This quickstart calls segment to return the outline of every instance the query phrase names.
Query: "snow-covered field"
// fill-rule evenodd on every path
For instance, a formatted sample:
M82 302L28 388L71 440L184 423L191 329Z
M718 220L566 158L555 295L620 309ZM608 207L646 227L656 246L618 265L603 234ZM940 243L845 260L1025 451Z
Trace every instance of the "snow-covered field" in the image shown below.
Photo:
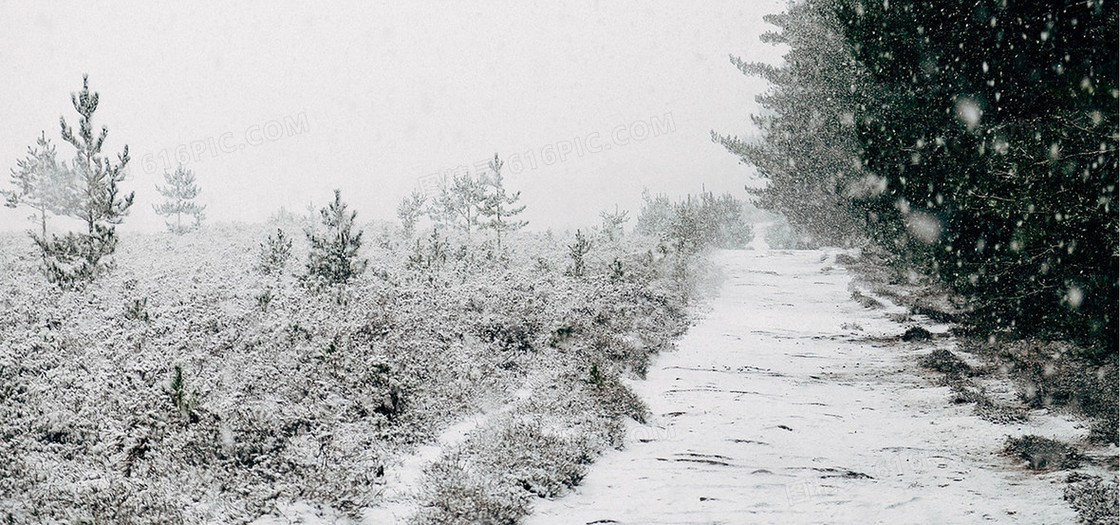
M560 498L535 500L527 524L784 523L1076 523L1077 513L1061 498L1069 471L1030 472L1023 462L1000 452L1007 435L1037 434L1073 442L1085 438L1085 426L1075 418L1036 409L1025 423L998 424L979 419L967 405L950 404L951 390L917 364L918 358L937 348L953 349L956 343L944 327L919 316L910 318L936 334L933 340L905 342L898 337L908 326L890 319L908 313L882 296L883 309L867 309L851 299L853 288L869 295L836 260L837 250L771 251L757 244L754 250L717 252L716 260L726 277L720 292L674 350L656 357L645 380L626 381L648 403L652 414L646 424L628 421L623 446L599 457L578 486ZM466 418L402 461L404 467L389 485L392 494L382 505L364 510L363 524L406 523L417 510L425 479L418 473L458 445L492 415L508 411L511 404ZM294 506L257 524L332 523L338 518L305 506ZM1103 469L1098 461L1080 470L1115 480L1115 467ZM1000 393L1011 392L1010 383L995 381L986 385ZM1091 452L1106 458L1117 454L1115 446Z
M408 265L410 239L375 226L370 271L343 288L321 291L303 287L297 281L302 262L291 261L282 276L260 274L255 265L260 243L276 226L299 232L299 224L280 223L270 226L220 225L184 235L129 235L122 240L115 269L80 291L61 291L45 285L29 238L12 233L0 247L0 522L246 523L262 516L309 513L377 522L412 516L422 507L428 520L440 523L457 514L523 516L534 494L554 495L577 482L594 455L622 441L622 419L645 408L617 379L643 368L651 355L668 346L688 326L681 295L673 289L671 259L652 253L657 241L632 235L619 243L597 238L583 276L566 273L568 234L526 234L506 240L515 248L499 258L488 244L455 239L457 249L441 264L420 269Z

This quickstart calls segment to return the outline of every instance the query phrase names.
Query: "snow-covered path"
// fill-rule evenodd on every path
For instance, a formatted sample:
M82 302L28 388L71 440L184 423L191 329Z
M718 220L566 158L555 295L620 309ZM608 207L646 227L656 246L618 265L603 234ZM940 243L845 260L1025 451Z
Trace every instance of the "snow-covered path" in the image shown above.
M1034 433L1075 438L1080 432L1071 420L1040 414L1024 424L996 425L972 416L971 405L950 406L948 388L935 386L913 360L949 340L907 344L893 339L907 327L886 319L887 310L866 310L851 299L849 274L834 262L835 252L811 251L722 251L716 258L728 277L709 314L679 342L679 350L657 357L646 381L634 382L634 389L649 403L653 416L650 425L631 425L626 449L606 453L591 468L583 483L563 499L539 501L527 523L872 523L1071 523L1077 518L1061 497L1064 473L1036 474L1025 472L997 452L1008 434Z

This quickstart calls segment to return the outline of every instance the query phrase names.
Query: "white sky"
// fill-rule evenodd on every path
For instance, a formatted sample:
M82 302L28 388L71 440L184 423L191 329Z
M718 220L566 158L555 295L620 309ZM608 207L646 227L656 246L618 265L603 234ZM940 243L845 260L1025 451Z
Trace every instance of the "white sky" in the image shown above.
M240 2L115 2L108 6L0 0L0 69L7 80L0 84L0 167L11 168L44 129L67 161L73 150L59 139L58 116L77 126L69 94L80 89L83 72L102 99L94 124L111 128L105 150L114 157L128 143L132 158L126 189L136 191L136 203L125 229L158 229L163 223L152 211L164 166L173 168L180 153L198 178L209 221L262 221L283 205L301 214L310 201L322 206L337 187L363 220L394 218L396 203L427 175L483 160L497 152L507 159L507 185L521 191L531 228L568 227L598 223L598 211L618 205L636 215L642 187L676 196L705 187L742 196L754 173L709 139L709 131L751 134L748 114L757 111L753 98L766 85L739 73L728 61L729 53L751 60L776 61L779 51L758 41L764 14L782 11L785 1L623 2L564 2L538 6L527 2L446 3ZM0 230L27 229L29 210L0 208ZM515 153L523 166L516 174L510 170ZM9 188L6 169L2 169L3 188ZM563 161L553 157L571 147Z

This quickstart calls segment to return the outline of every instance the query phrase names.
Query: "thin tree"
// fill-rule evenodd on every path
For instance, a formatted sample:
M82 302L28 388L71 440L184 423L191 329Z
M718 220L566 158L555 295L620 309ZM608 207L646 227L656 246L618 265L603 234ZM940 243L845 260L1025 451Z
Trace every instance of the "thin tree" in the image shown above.
M77 150L69 170L75 183L74 198L66 210L66 214L82 220L86 226L86 233L70 232L63 236L53 235L51 239L41 238L35 239L43 253L48 280L63 287L79 286L91 280L108 267L104 259L115 251L116 243L115 226L122 222L133 202L134 193L124 194L119 186L126 176L125 169L130 159L127 144L114 162L101 154L109 129L104 125L98 134L94 132L93 117L99 102L98 93L89 91L88 76L83 76L83 89L71 96L72 105L79 115L77 134L68 126L64 117L60 117L61 137Z
M30 219L39 223L40 227L39 237L46 239L48 214L60 215L65 214L73 198L74 187L70 171L64 165L58 162L56 148L43 132L37 140L37 147L28 146L28 157L17 161L17 167L12 169L11 182L15 189L8 191L0 191L4 197L6 206L13 208L23 205L33 209L35 213Z
M406 236L411 237L422 212L427 201L427 197L419 191L414 190L411 194L403 199L399 204L397 210L397 215L400 220Z
M343 284L364 271L368 262L357 255L361 246L363 232L359 227L355 232L355 221L357 212L347 210L347 206L341 199L340 190L335 189L333 202L326 207L319 210L320 220L322 228L318 231L311 228L306 228L305 233L310 245L307 264L308 276L332 284Z
M111 229L122 222L133 202L134 192L124 195L118 186L125 178L125 168L130 159L128 145L124 146L115 163L101 155L101 150L108 133L108 126L103 126L95 136L92 120L99 103L99 94L88 89L88 75L83 75L83 90L72 94L72 104L80 116L78 134L66 123L65 117L60 117L61 137L78 150L71 165L79 184L77 204L72 214L86 223L88 236L98 235L100 230Z
M569 255L572 260L572 265L568 268L566 273L572 276L579 277L584 275L586 265L585 261L585 257L590 251L592 247L592 241L583 235L581 230L577 229L574 242L568 245Z
M629 221L629 214L627 210L620 211L616 204L615 211L611 212L604 210L599 213L602 220L602 225L603 231L607 236L610 241L614 241L622 236L625 223Z
M174 216L175 222L165 222L169 230L176 234L182 234L194 229L198 228L205 216L204 212L205 206L193 202L200 192L193 172L180 165L173 174L165 171L164 176L167 187L156 186L157 191L166 199L164 203L152 206L156 213L165 217ZM192 225L184 226L182 220L184 215L194 218Z
M450 225L466 232L469 244L472 230L479 224L480 210L483 206L486 198L484 186L481 181L471 176L468 171L460 175L453 176L451 182L442 186L439 195L435 198L429 211L430 215L437 223Z
M483 181L483 188L484 198L479 209L480 215L489 218L483 223L484 227L494 230L497 237L497 249L501 250L503 233L515 231L520 229L527 225L527 221L513 219L525 210L525 205L517 206L520 196L520 191L511 194L506 191L501 171L504 163L496 153L494 157L489 163L489 168L494 174Z

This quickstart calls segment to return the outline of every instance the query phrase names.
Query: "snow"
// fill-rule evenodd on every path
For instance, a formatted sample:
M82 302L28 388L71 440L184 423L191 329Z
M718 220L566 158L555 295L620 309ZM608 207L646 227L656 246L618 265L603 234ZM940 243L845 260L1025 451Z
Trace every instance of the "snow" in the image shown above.
M480 412L465 418L442 431L434 442L421 445L387 469L387 479L381 494L381 505L363 509L360 524L367 525L402 524L408 522L416 513L422 494L422 484L426 468L440 459L444 452L461 445L474 430L482 426L493 417L510 411L516 403L526 400L533 391L528 385L514 392L512 401L492 410ZM321 525L353 522L330 510L324 511L302 502L278 506L277 515L265 515L253 521L252 525L285 525L294 524Z
M449 450L463 443L473 430L481 426L492 417L509 411L513 406L512 401L494 411L475 414L453 425L441 433L433 443L420 446L411 454L403 458L399 466L391 470L394 474L389 479L382 494L382 505L364 510L362 523L370 525L407 522L416 512L425 468L439 460L445 450ZM531 393L531 389L525 386L514 393L514 400L523 402Z
M634 382L634 389L648 402L654 416L647 427L632 423L625 449L604 455L572 494L555 500L540 500L527 524L813 522L954 523L983 521L1049 523L1076 522L1075 513L1062 499L1064 473L1033 474L999 452L1007 435L1033 433L1074 440L1084 433L1071 419L1036 412L1025 424L997 425L974 417L968 407L948 404L949 390L922 376L913 359L950 340L905 344L893 339L905 328L887 319L899 307L868 311L851 300L847 272L833 264L834 251L741 251L720 253L717 260L728 277L709 314L680 341L679 350L659 357L645 381ZM945 331L945 326L927 326L933 332Z
M953 346L951 338L904 343L896 338L905 328L888 318L906 311L882 296L883 309L865 309L851 299L851 276L834 262L838 250L778 251L757 243L752 250L719 252L715 258L728 278L703 319L680 340L677 351L658 356L645 381L632 381L632 388L648 402L653 416L646 426L629 421L624 449L609 451L595 463L581 485L562 498L538 501L527 524L616 523L642 524L775 522L790 523L874 522L879 523L1061 523L1077 521L1075 513L1062 499L1065 472L1033 473L999 451L1007 435L1039 434L1069 441L1082 438L1085 430L1073 419L1035 410L1027 423L1000 426L974 416L969 407L949 404L950 391L922 371L914 361L934 348ZM425 468L487 421L532 394L528 384L503 406L473 415L446 429L434 442L417 448L390 471L381 506L364 510L362 524L405 523L415 512ZM336 523L346 519L297 503L253 523L260 525ZM948 326L924 323L931 332L944 335Z

